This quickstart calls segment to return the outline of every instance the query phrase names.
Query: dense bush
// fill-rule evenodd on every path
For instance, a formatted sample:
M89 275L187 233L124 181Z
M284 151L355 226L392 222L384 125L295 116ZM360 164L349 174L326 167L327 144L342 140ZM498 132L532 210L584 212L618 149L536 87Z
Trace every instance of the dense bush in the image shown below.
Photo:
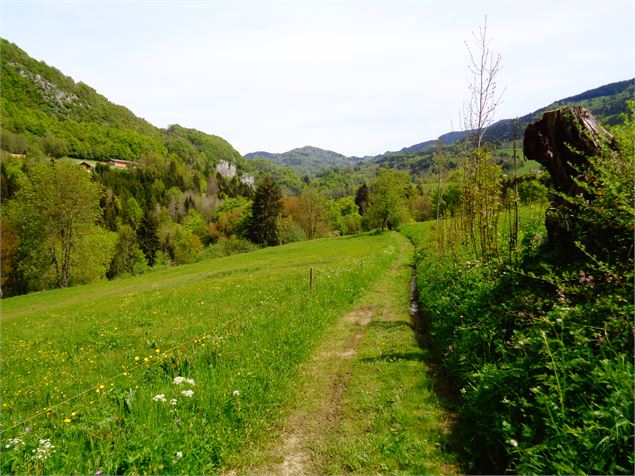
M460 397L458 430L467 455L469 472L499 473L504 472L548 474L634 474L633 449L633 311L633 119L625 126L615 131L619 153L609 151L590 159L584 182L586 197L569 198L577 208L574 222L566 224L575 232L578 253L564 259L558 251L528 240L520 262L514 265L439 254L425 239L420 224L402 228L417 245L418 288L421 307L425 311L436 356Z

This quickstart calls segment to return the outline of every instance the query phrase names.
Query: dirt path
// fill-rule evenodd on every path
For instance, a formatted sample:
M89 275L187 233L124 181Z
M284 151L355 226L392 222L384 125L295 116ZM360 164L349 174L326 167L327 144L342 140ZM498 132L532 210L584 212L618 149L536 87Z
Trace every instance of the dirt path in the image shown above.
M307 383L300 392L301 398L300 404L287 419L284 427L282 444L273 450L274 460L282 462L269 468L271 474L294 475L315 474L317 470L314 452L315 445L323 436L334 432L339 425L342 415L342 406L344 394L352 374L351 363L357 352L357 348L362 338L364 328L369 324L376 309L372 307L359 307L343 317L332 334L324 342L303 373L307 376Z
M359 305L335 324L309 361L301 371L304 383L295 406L291 410L283 425L280 438L257 459L263 463L255 467L236 469L231 474L299 475L350 472L384 472L388 468L407 470L397 459L382 454L372 455L372 445L385 447L385 441L378 445L369 438L393 436L395 421L388 421L386 427L371 424L392 416L384 400L405 399L400 396L394 397L392 387L398 386L400 392L416 393L420 385L418 373L425 374L425 365L420 361L415 362L385 359L388 347L396 355L415 355L411 350L418 349L409 314L408 284L412 272L410 266L413 247L399 234L400 252L396 261ZM450 464L432 467L432 472L457 473L456 467ZM411 391L400 378L404 369L414 375ZM434 431L447 434L449 418L436 418L442 420ZM384 362L396 362L410 367L386 367L387 375L383 370ZM395 411L416 413L417 409L407 409L395 407ZM363 463L346 462L354 455ZM375 457L384 462L375 464L371 460ZM422 423L414 419L411 425L418 426ZM374 400L367 400L366 394L374 396ZM396 461L384 461L387 456ZM414 447L413 452L419 451L420 447Z

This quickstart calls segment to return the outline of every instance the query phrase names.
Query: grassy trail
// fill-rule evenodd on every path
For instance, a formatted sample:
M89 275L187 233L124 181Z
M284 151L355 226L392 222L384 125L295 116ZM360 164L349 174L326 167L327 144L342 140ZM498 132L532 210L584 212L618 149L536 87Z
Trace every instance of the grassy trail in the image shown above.
M443 409L428 374L425 351L417 345L410 314L410 300L408 284L412 274L412 247L406 239L397 235L399 249L394 263L371 291L363 297L359 305L332 326L310 359L301 369L303 385L279 432L279 436L272 445L242 454L231 474L323 474L397 472L412 474L455 474L460 472L455 456L447 449L452 415Z

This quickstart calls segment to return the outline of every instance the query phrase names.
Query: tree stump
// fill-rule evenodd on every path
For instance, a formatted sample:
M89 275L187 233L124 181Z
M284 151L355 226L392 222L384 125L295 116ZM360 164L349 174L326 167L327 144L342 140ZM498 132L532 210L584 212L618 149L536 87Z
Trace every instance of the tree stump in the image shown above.
M614 137L600 125L590 112L581 107L569 106L545 112L540 120L527 126L524 134L523 151L527 159L534 160L544 165L550 175L556 192L571 196L584 194L584 190L575 181L584 180L589 157L597 156L607 148L614 149ZM571 225L575 220L575 212L570 203L557 193L551 196L551 205L547 213L545 222L550 246L562 250L571 249L576 238L571 235Z

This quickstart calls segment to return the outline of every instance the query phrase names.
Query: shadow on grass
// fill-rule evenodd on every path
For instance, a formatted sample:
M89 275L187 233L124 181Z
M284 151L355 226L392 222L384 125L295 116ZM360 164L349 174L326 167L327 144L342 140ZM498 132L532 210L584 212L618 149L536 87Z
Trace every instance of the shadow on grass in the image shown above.
M391 353L383 353L376 357L368 357L359 360L362 362L368 363L387 362L408 361L412 361L425 362L425 355L421 352L393 352Z
M447 449L457 456L459 464L464 471L468 466L468 459L465 450L466 445L461 437L460 422L457 412L459 406L460 394L452 384L452 378L440 369L439 360L435 357L434 346L430 333L428 321L424 312L420 309L416 284L416 268L413 267L413 273L409 287L410 299L410 310L411 322L410 327L414 330L417 342L422 351L421 360L426 364L432 385L432 389L439 399L441 404L450 417L451 421Z

